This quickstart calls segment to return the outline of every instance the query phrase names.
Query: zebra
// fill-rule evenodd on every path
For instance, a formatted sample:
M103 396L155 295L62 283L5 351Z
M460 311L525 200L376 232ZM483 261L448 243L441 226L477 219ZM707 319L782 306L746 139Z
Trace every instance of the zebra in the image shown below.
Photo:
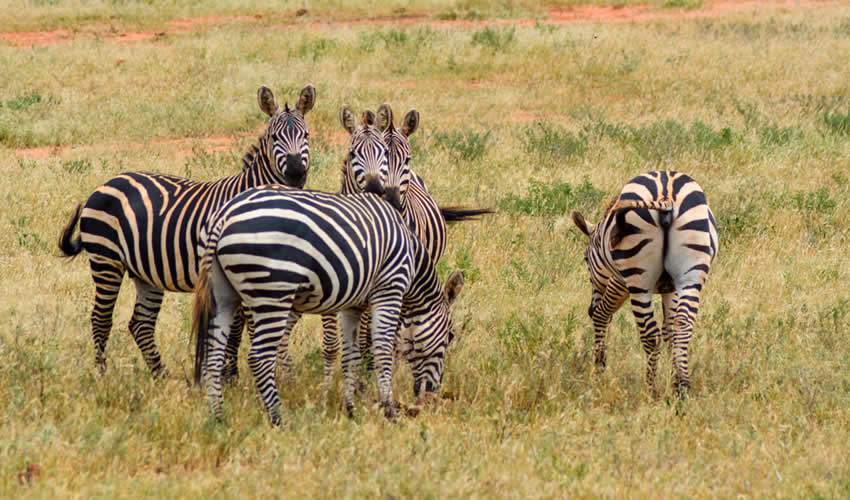
M577 210L572 213L573 222L589 239L585 257L592 286L591 304L588 311L595 331L595 362L600 369L606 366L605 339L607 328L615 312L629 298L647 361L646 382L651 391L655 389L655 374L662 338L670 346L673 363L673 381L676 392L685 396L690 386L688 349L703 287L711 265L718 252L719 244L715 220L702 189L690 176L673 171L654 171L636 177L629 181L607 208L600 223L591 225ZM659 332L652 308L653 293L662 294L663 333Z
M339 313L343 339L344 404L349 414L353 412L354 366L359 365L360 352L354 346L360 316L366 309L372 313L373 353L378 371L377 385L380 403L387 417L393 419L392 392L392 353L398 328L400 337L412 347L406 354L414 375L414 393L419 397L440 390L446 350L454 335L449 308L463 287L463 274L456 270L443 288L425 247L413 236L395 209L372 193L345 195L283 189L274 185L243 192L228 203L208 224L209 229L193 311L193 334L196 340L195 381L203 383L213 417L222 418L221 374L228 333L237 308L243 303L250 310L255 330L250 343L249 364L272 425L280 425L280 402L274 375L275 361L279 345L303 313Z
M278 183L300 188L304 186L310 165L309 135L304 116L315 106L316 89L308 84L301 92L295 109L279 108L270 89L262 85L257 92L259 108L270 117L269 127L245 155L241 172L212 182L199 182L169 175L140 172L123 173L111 179L95 190L84 205L79 205L59 237L59 248L64 256L73 258L84 250L88 252L95 293L91 319L96 365L102 374L106 367L105 347L111 330L114 306L125 274L129 274L136 287L136 300L129 329L153 375L158 378L165 372L154 338L155 325L165 291L192 292L198 280L198 238L201 227L214 212L237 194L255 186ZM80 234L72 238L78 223Z

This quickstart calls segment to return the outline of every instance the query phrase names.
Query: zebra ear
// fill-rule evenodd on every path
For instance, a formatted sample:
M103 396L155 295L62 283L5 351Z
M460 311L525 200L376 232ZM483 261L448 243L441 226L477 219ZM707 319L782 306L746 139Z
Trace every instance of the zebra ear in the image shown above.
M317 93L315 89L312 85L308 84L301 92L296 108L300 111L302 115L306 115L313 107L315 103Z
M348 134L353 134L356 128L355 124L355 120L353 111L347 106L343 106L340 108L339 117L340 121L344 129L350 133Z
M460 270L455 270L448 278L445 285L445 293L450 307L462 291L464 280L463 272Z
M418 129L420 116L417 110L413 109L408 112L403 121L402 126L402 133L408 137L414 133Z
M385 103L380 106L377 111L376 124L377 128L382 132L384 132L388 130L392 131L393 127L393 114L390 105Z
M271 117L275 115L279 108L275 101L273 93L267 86L261 86L258 90L258 103L261 110Z
M593 229L593 225L586 222L583 216L577 211L573 211L572 216L574 224L586 235L589 237Z
M376 117L375 113L370 110L364 110L362 117L362 124L366 126L375 126L376 121Z

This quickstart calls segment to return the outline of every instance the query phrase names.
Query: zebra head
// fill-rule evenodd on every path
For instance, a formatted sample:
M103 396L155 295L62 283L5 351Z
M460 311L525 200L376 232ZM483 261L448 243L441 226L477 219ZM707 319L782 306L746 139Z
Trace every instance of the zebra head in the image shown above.
M389 104L382 104L377 111L376 123L379 130L383 133L383 137L388 149L388 173L384 198L388 202L398 210L402 211L402 205L410 180L411 175L409 165L411 150L408 138L417 130L419 123L419 113L414 109L409 111L404 118L400 129L394 126L392 109Z
M349 194L363 192L369 192L380 196L384 195L388 171L387 147L380 132L375 126L375 114L368 110L364 112L360 126L356 125L353 111L348 106L343 106L340 110L340 120L343 127L350 135L350 142L343 166L342 194Z
M442 382L446 351L454 336L454 332L450 308L462 290L464 279L462 271L456 270L450 275L444 287L432 303L433 307L423 307L423 303L418 305L413 313L402 317L399 339L399 350L411 366L414 379L414 393L417 398L423 397L426 392L438 393Z
M585 250L584 260L587 266L592 287L591 294L591 303L588 310L588 315L592 317L595 309L601 303L604 291L607 283L607 279L603 280L600 270L604 252L602 230L603 224L594 224L587 222L579 212L575 211L572 214L574 224L589 238L588 245Z
M304 186L310 165L309 134L304 116L313 108L316 97L316 89L311 85L307 85L301 92L299 99L295 108L291 110L286 102L283 109L279 108L270 89L264 86L260 87L258 91L258 103L261 110L271 118L268 128L263 138L265 145L264 149L269 166L274 170L274 174L286 185L300 188Z

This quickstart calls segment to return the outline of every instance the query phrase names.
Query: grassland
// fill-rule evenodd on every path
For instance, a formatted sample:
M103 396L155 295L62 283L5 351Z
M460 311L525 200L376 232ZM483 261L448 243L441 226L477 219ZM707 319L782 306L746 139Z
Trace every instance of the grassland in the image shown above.
M546 10L521 2L469 4L429 1L351 9L328 0L300 16L255 1L155 6L133 2L66 2L28 1L26 9L2 9L0 31L68 29L80 36L31 49L0 41L0 356L0 497L411 497L850 497L850 291L850 17L846 3L732 10L716 16L629 23L549 24ZM210 423L202 395L190 385L189 295L167 295L156 335L171 376L159 383L152 381L126 328L134 295L128 283L119 299L105 377L95 376L88 318L93 290L85 259L63 262L54 243L73 208L114 173L142 169L210 180L230 173L265 124L254 95L262 83L290 104L308 81L318 89L317 105L308 117L314 158L307 187L336 191L344 137L336 115L342 103L361 111L389 101L399 116L414 106L422 115L421 129L413 136L414 166L440 203L498 207L499 213L483 222L453 226L440 272L464 268L468 283L453 313L460 332L450 351L444 387L455 397L413 418L389 425L371 405L375 392L364 394L355 422L340 412L339 383L323 389L318 320L306 317L293 338L294 376L281 381L286 423L281 430L269 429L249 375L226 393L227 423ZM593 373L583 236L565 218L574 208L596 221L606 200L633 174L663 167L688 172L700 182L718 219L721 242L691 344L692 388L689 400L648 396L643 379L644 360L630 312L618 312L609 334L609 367L602 375ZM190 16L252 16L254 20L210 22L179 32L167 21ZM123 41L106 27L112 22L121 30L151 30L159 34L144 41ZM413 23L400 17L375 23L333 23L333 19L399 15L423 15ZM395 381L398 398L412 399L410 373L402 366ZM666 359L660 383L670 386ZM680 13L657 2L653 11Z

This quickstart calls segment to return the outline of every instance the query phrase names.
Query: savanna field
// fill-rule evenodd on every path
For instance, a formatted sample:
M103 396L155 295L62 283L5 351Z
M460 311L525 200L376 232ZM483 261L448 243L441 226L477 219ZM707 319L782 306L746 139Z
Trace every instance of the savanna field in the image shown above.
M175 2L48 0L0 1L0 472L0 498L129 497L727 497L850 498L850 71L850 3L842 2L724 3L679 0L617 3L583 2L376 0L355 8L336 1L266 3L247 0ZM167 293L155 333L169 376L153 380L127 328L136 292L125 278L108 346L106 374L96 372L89 319L94 290L85 255L67 263L55 243L77 204L119 172L143 170L209 180L233 174L269 120L256 104L259 85L271 87L279 103L293 105L308 82L318 90L315 108L307 115L312 161L306 188L337 192L347 137L337 116L344 103L359 113L390 102L398 120L413 107L421 114L411 164L440 204L497 208L495 216L450 226L448 247L437 269L444 280L453 269L463 269L467 283L453 310L457 336L449 349L442 400L392 424L382 417L371 380L352 420L341 409L341 373L324 386L319 317L303 317L291 339L294 371L279 378L284 426L271 428L248 370L243 342L239 382L225 390L225 421L215 422L192 379L191 295ZM688 399L674 395L666 349L659 364L659 395L646 391L644 357L631 311L621 308L608 331L608 368L595 372L584 237L569 218L574 209L594 223L627 179L659 168L687 172L702 185L717 221L721 247L706 286L690 346L691 388ZM395 370L394 397L413 403L411 371L403 363Z

